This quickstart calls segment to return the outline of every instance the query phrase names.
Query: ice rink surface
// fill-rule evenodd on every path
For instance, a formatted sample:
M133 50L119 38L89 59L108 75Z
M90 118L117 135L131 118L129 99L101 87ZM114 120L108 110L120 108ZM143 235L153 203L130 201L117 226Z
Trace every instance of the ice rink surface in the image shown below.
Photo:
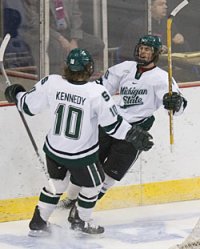
M55 229L51 238L34 238L27 236L29 230L28 227L29 220L12 222L0 223L0 249L25 249L29 248L40 249L166 249L183 241L188 236L200 217L200 201L187 201L167 204L137 207L115 210L94 212L94 216L96 223L105 226L105 233L101 236L87 236L79 235L70 230L67 222L68 210L56 210L50 220L53 223L63 227Z

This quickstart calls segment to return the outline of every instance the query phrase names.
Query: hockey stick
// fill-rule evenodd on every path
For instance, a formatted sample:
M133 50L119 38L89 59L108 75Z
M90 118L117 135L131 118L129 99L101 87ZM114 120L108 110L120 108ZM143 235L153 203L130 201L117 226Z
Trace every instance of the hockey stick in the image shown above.
M26 130L29 138L31 142L37 156L41 165L42 169L42 170L45 174L48 180L49 184L50 187L54 195L55 193L56 195L56 191L53 183L49 176L48 172L46 170L44 162L41 157L39 153L39 151L35 141L28 125L24 117L23 113L18 110L18 107L17 109L19 114ZM0 47L0 66L2 73L5 78L6 82L6 85L10 87L11 83L9 79L5 70L3 60L5 52L6 49L11 37L10 34L6 34L6 35L3 40Z
M177 14L182 9L189 3L189 0L184 0L172 11L167 20L167 38L168 56L168 77L169 91L169 95L172 95L172 44L172 33L171 35L172 23L174 18ZM172 147L174 143L174 138L173 119L173 112L171 109L169 112L169 121L170 139L171 151L172 153L173 149Z

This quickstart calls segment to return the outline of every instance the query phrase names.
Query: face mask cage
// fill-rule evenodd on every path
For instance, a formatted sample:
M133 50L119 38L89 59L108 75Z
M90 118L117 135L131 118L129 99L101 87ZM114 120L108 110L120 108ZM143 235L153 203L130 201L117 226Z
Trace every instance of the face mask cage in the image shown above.
M138 65L142 66L146 66L153 62L153 63L157 63L158 59L159 59L159 55L160 53L158 49L151 46L150 46L152 49L153 50L152 59L148 61L144 60L139 57L139 49L141 45L149 46L147 44L139 43L138 43L135 48L134 52L134 56L135 60L138 64Z

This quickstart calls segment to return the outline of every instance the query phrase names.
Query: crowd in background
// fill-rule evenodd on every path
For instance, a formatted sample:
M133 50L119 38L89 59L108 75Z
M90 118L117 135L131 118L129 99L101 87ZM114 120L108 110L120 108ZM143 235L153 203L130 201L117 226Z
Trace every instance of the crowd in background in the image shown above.
M94 35L94 12L93 0L86 0L82 1L74 0L50 0L50 37L48 51L50 62L50 73L60 73L60 65L66 55L72 48L81 47L89 50L96 62L95 72L103 72L103 56L104 44L102 37ZM40 42L40 36L39 29L40 21L39 17L40 11L40 1L32 1L28 0L24 1L6 0L2 0L3 12L3 35L8 32L11 33L12 38L7 51L9 53L17 55L8 60L7 67L13 68L21 66L35 65L39 68L40 59L39 50ZM148 33L148 0L107 0L108 16L108 48L115 48L112 54L112 61L109 61L109 65L119 63L125 60L133 60L133 50L137 41L140 36ZM200 22L198 12L200 5L200 1L191 1L176 17L173 23L172 52L191 52L200 50ZM151 33L161 36L164 45L166 46L166 24L167 18L172 9L176 7L182 0L152 0L151 12ZM174 74L178 81L199 80L199 68L195 65L182 65L175 67ZM64 9L64 14L55 12L56 4L62 4L63 1ZM166 60L161 61L161 67L167 70L167 65ZM98 23L102 24L101 17ZM157 16L160 10L161 15ZM59 14L61 16L59 21Z

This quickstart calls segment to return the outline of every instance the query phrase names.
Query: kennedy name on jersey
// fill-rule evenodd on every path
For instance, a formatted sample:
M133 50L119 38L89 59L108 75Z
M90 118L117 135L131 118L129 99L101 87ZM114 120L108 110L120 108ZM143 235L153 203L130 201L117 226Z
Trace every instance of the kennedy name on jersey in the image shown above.
M84 105L84 103L86 99L87 98L84 98L80 96L76 95L63 92L57 92L56 95L56 100L61 100L70 102L78 104Z
M122 87L119 94L124 95L123 98L124 104L123 108L126 108L130 106L138 105L142 105L143 103L141 95L147 95L147 89L138 89L134 87Z

